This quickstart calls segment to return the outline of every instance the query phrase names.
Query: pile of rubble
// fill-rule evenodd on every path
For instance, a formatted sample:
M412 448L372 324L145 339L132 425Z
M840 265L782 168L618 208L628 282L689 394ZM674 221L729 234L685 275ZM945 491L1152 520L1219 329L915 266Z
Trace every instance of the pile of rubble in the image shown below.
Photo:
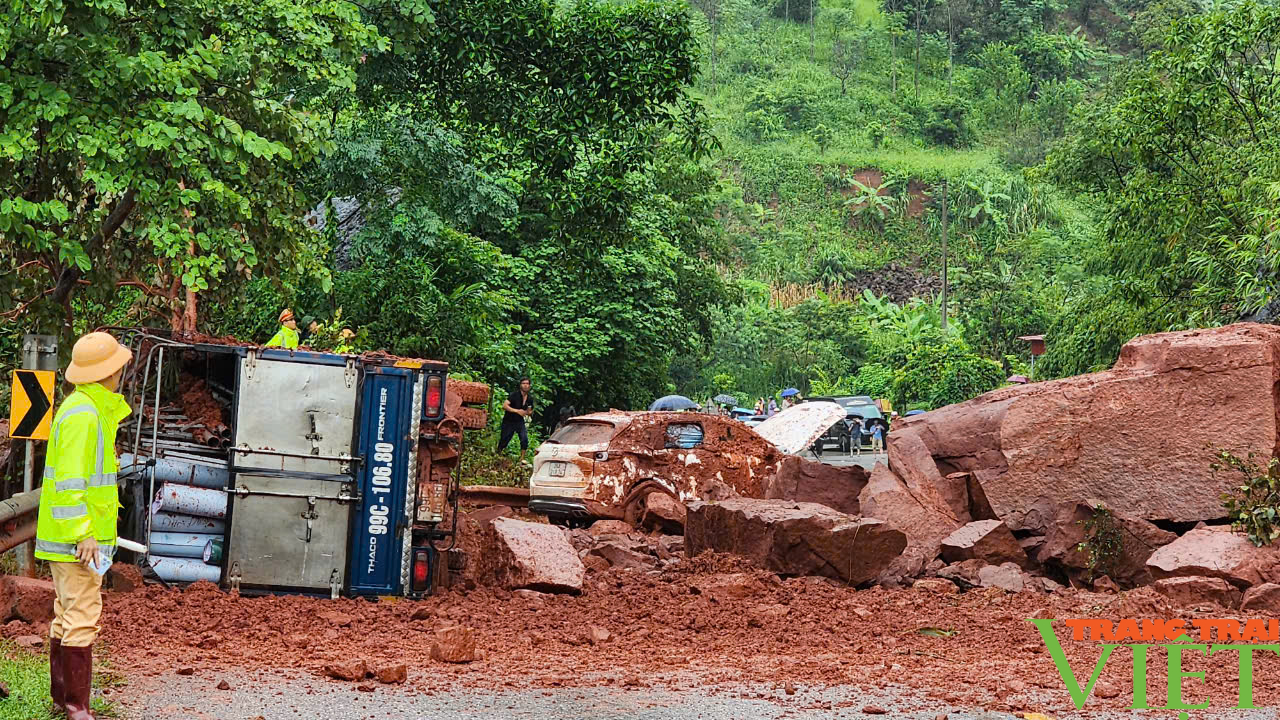
M1104 590L1149 585L1179 603L1215 602L1222 606L1280 610L1280 550L1256 547L1227 526L1221 497L1236 481L1210 469L1219 450L1263 460L1277 453L1280 404L1280 328L1245 323L1222 328L1139 337L1125 346L1114 369L1105 372L1005 389L902 421L888 437L888 462L868 473L857 467L835 468L793 457L785 459L759 499L734 497L680 505L661 493L649 496L640 529L617 521L599 521L589 530L563 530L514 518L508 509L489 509L468 517L463 534L470 584L580 593L584 574L613 567L657 569L708 550L735 554L780 577L821 576L849 585L920 586L946 592L981 587L1050 592L1069 585ZM1101 558L1087 551L1100 507L1112 529L1112 547Z

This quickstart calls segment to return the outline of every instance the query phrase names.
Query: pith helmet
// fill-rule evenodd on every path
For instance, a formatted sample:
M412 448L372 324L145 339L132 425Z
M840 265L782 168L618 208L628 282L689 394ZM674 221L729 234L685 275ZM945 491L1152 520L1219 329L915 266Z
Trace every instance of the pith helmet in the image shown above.
M104 332L94 332L81 337L74 345L72 351L72 360L65 374L68 381L75 384L82 384L98 382L109 377L122 368L132 359L132 351L121 345L111 334Z

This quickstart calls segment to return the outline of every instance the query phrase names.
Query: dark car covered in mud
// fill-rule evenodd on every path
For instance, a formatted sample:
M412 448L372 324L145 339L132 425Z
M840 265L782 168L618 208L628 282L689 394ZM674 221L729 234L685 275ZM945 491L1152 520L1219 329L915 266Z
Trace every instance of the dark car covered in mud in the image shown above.
M687 412L601 412L571 419L542 444L534 460L528 508L557 520L573 521L606 518L633 520L649 493L663 492L682 502L731 496L762 497L767 482L776 474L783 459L807 447L845 411L832 403L807 403L781 412L753 429L724 416Z

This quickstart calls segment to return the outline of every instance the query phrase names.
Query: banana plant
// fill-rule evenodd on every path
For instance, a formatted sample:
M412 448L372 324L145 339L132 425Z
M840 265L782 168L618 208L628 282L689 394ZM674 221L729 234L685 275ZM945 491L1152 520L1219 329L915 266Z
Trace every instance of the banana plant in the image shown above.
M968 188L976 193L978 200L968 214L968 219L976 221L978 225L982 225L988 220L994 220L1000 222L1004 216L1003 211L997 206L996 201L1010 202L1011 198L1007 193L998 189L992 181L988 180L979 185L973 182L967 182Z
M894 210L894 204L888 192L894 184L894 180L886 180L877 188L873 188L855 179L852 182L855 190L854 194L844 201L844 207L850 208L853 218L868 227L883 229L884 220Z

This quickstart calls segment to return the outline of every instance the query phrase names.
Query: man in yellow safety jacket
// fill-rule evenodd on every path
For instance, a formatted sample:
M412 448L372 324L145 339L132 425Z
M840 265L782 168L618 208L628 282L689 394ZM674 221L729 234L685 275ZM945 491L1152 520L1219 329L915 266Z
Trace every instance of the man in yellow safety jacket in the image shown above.
M50 562L55 593L54 618L50 627L50 686L54 705L65 711L69 720L93 720L89 707L92 675L92 646L97 637L102 607L101 584L116 545L119 501L116 477L119 468L114 445L119 424L131 412L123 396L117 393L121 375L133 354L108 333L96 332L81 337L72 348L72 361L64 375L77 388L61 404L54 418L45 463L36 534L35 556Z
M280 313L279 320L282 327L267 343L265 347L282 347L288 349L297 349L299 345L299 335L296 320L291 309L286 308Z

